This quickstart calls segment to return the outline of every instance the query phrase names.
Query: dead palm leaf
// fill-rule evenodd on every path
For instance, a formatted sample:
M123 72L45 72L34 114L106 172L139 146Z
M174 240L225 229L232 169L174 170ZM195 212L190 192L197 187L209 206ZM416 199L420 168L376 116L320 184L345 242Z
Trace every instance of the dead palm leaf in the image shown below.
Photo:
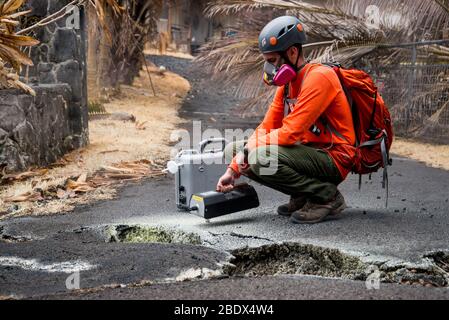
M33 66L32 60L24 53L19 49L22 47L27 47L34 46L40 42L28 36L22 36L15 34L15 28L19 25L18 18L30 12L29 11L15 12L17 10L23 5L24 0L9 0L0 4L0 88L16 88L21 89L30 94L35 95L35 92L28 86L20 81L17 74L20 70L21 65ZM9 64L8 68L5 64Z
M94 5L97 14L98 20L102 28L105 32L106 37L112 42L112 35L110 27L106 21L109 8L113 13L115 18L118 18L124 12L124 8L120 6L116 0L93 0L93 2L89 2Z
M37 169L39 170L34 170L20 173L10 174L5 174L1 176L0 181L1 184L8 183L16 181L24 181L30 178L32 178L45 175L48 173L48 169Z
M42 194L40 192L36 191L30 191L16 196L4 198L3 201L7 203L29 202L39 201L43 200Z
M0 6L0 13L4 14L8 14L13 12L20 8L23 4L23 0L10 0L8 1L7 1L1 5Z
M207 8L207 15L231 14L243 17L236 27L237 35L206 44L197 60L203 65L208 66L214 75L227 81L238 78L241 84L237 90L239 96L252 98L263 97L260 101L273 93L264 94L267 89L260 85L262 58L258 51L258 35L263 26L275 16L287 14L295 15L302 20L312 43L304 46L309 60L320 62L337 61L348 67L353 66L367 55L384 54L392 59L394 53L396 59L407 57L402 50L385 50L388 45L438 37L443 27L449 25L449 13L442 1L427 0L423 1L401 0L402 1L380 0L329 0L320 5L312 4L306 1L270 0L218 0L210 2ZM378 28L373 28L367 23L366 10L369 5L375 5L381 13ZM440 54L443 61L447 53L443 51L434 50L432 54ZM253 110L258 99L252 101L247 110ZM274 10L275 14L266 14Z

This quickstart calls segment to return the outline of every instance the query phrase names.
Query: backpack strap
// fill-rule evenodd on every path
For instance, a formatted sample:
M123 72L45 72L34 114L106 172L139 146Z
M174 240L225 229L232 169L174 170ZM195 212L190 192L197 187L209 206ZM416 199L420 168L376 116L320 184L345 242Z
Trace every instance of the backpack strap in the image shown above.
M328 67L334 70L336 73L341 85L349 104L353 118L354 130L356 138L356 143L355 147L359 147L360 143L360 140L357 134L357 129L359 126L358 122L359 120L357 107L354 102L349 90L340 77L339 73L334 69L336 68L340 69L342 67L341 64L337 63L332 63L328 62L330 63L323 63L323 65Z
M291 85L287 84L284 89L284 118L288 116L291 111L290 105L291 103L296 104L297 100L298 99L289 99L290 90L290 86Z
M290 113L291 111L290 104L296 104L297 100L298 99L291 99L289 98L290 92L290 84L286 84L284 88L284 117L287 117ZM310 67L305 73L303 78L301 84L300 88L302 89L302 87L307 76L310 70Z
M386 208L388 208L389 196L389 179L388 175L389 157L387 148L386 144L387 134L385 133L382 139L381 144L381 150L384 167L383 173L383 177L382 186L386 191Z
M342 139L349 143L345 137L333 126L324 118L320 118L320 120L325 127L330 131L330 133L335 135L341 139Z
M375 129L374 126L375 115L377 107L377 103L378 91L376 90L374 97L374 102L373 111L371 116L370 125L370 129Z
M388 167L391 163L389 159L389 155L387 147L386 141L388 137L387 133L383 130L383 134L379 139L368 141L359 146L362 147L360 148L374 146L380 144L382 157L383 167L384 167L383 172L382 188L386 190L386 207L388 207L389 197L389 184Z

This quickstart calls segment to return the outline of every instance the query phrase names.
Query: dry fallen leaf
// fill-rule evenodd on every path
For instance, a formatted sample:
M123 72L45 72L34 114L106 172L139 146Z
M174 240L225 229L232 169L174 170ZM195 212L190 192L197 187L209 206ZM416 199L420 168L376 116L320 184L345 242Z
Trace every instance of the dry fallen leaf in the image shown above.
M63 200L77 197L77 194L87 193L103 186L109 186L117 183L121 181L138 181L146 177L157 177L166 175L162 171L163 166L157 163L153 160L141 160L134 162L123 162L110 166L105 166L92 177L88 177L87 173L83 173L77 177L76 181L72 179L68 179L65 184L65 187L61 187L54 191L50 198ZM37 201L44 199L41 192L35 190L20 195L4 199L5 202L14 202ZM48 170L41 170L33 171L33 174L45 174ZM30 176L30 171L19 175L21 177ZM33 180L32 184L35 188L37 181Z
M79 186L73 189L72 191L78 193L86 193L94 190L94 188L87 185L82 185L84 186Z
M96 188L103 186L109 186L114 183L111 179L108 179L102 176L96 175L90 181L91 185Z
M19 181L23 181L34 177L43 176L48 173L49 169L38 169L40 170L36 170L19 173L13 174L9 174L3 175L1 179L2 183L7 182Z
M120 168L109 166L103 166L102 168L105 172L114 173L132 173L133 171L134 170L128 169Z
M17 196L9 197L4 199L4 202L19 202L34 201L38 201L43 200L43 198L40 192L32 191L30 191L23 194Z
M82 174L77 180L77 183L85 183L87 180L87 173Z
M79 193L84 193L95 190L95 189L88 184L89 183L83 182L74 181L70 179L68 181L67 179L66 187L67 191L71 191Z
M57 197L60 199L67 199L68 197L68 192L64 190L59 188L57 191Z
M108 150L100 152L98 153L101 154L116 153L130 153L127 151L121 150L115 149L117 150Z
M158 175L160 175L162 170L159 164L157 171L152 170L152 167L155 167L157 165L151 160L143 160L135 162L124 162L117 164L113 166L104 166L101 174L103 178L107 179L120 180L131 180L135 181L143 178Z
M145 124L149 122L147 121L141 122L137 121L135 125L136 129L139 130L146 130Z
M118 173L114 174L106 174L105 177L110 179L123 180L134 180L142 178L142 176L137 174L121 174Z

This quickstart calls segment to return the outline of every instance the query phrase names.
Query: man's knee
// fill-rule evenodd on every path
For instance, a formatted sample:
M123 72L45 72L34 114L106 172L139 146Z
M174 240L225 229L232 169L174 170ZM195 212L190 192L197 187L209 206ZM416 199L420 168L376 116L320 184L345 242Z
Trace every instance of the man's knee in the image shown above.
M279 165L279 159L278 150L277 146L263 146L256 149L249 154L248 159L251 171L258 176L267 176L274 175L277 173Z

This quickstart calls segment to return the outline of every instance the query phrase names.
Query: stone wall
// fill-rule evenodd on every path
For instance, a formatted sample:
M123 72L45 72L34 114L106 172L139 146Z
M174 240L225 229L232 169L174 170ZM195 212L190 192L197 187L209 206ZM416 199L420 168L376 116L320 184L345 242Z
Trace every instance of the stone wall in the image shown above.
M15 90L0 90L0 165L7 165L7 172L24 170L33 165L43 166L53 162L66 153L75 149L88 145L88 121L86 67L86 48L84 10L80 9L80 28L67 27L65 18L56 23L37 29L35 36L42 43L32 48L31 55L35 67L24 68L22 76L36 91L36 97L32 97ZM29 17L30 21L36 21L64 7L71 0L27 0L27 6L33 10Z
M65 84L56 85L42 85L34 88L36 92L36 98L16 90L0 90L0 163L8 165L7 169L11 172L24 170L30 166L35 165L43 166L54 162L68 151L83 146L85 142L85 136L79 134L79 127L76 112L71 104L72 94L69 85Z
M80 8L79 29L68 26L66 18L60 20L56 23L40 28L36 30L36 36L42 43L32 48L31 55L35 66L28 70L29 82L39 84L68 83L72 89L73 101L80 103L86 103L87 99L86 67L86 46L84 8ZM33 10L29 19L33 21L39 20L63 8L71 0L27 0L27 6Z

